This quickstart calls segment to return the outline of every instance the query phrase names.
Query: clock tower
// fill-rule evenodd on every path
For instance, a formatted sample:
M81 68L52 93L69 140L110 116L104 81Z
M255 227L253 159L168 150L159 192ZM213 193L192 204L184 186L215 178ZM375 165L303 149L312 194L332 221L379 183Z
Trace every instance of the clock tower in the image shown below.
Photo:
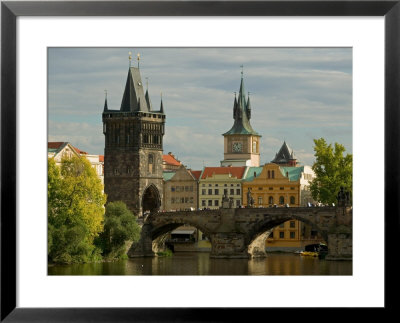
M221 163L221 166L254 166L258 167L260 164L260 155L259 148L261 135L254 131L250 123L251 113L251 107L249 94L246 100L245 94L243 76L243 70L242 73L240 87L238 98L235 93L233 108L233 115L234 123L231 129L227 132L223 134L224 138L224 159Z

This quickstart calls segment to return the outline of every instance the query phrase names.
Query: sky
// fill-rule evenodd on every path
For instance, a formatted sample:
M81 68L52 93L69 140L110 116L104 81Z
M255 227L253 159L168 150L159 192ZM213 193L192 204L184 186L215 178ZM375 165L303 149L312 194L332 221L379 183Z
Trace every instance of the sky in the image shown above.
M230 48L138 48L48 48L48 141L63 141L91 154L104 154L104 136L102 132L102 113L107 90L108 109L119 110L121 103L129 66L128 52L132 52L132 65L137 66L136 54L140 54L140 68L143 85L147 81L150 98L154 109L159 110L161 95L166 116L164 143L164 155L171 151L185 166L199 171L205 166L219 166L223 156L223 134L233 126L233 105L235 92L239 92L242 64L245 91L250 93L252 110L251 125L261 136L260 151L260 164L270 162L285 141L294 152L301 165L312 165L315 160L312 139L323 138L329 143L340 142L346 149L346 153L352 153L352 48L248 48L244 47Z

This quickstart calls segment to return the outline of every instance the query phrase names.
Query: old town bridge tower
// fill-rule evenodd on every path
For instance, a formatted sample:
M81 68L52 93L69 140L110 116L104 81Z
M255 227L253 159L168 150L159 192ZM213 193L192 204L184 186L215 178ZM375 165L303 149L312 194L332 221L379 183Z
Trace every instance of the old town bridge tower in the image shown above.
M165 118L162 99L159 110L153 110L148 91L144 92L138 63L137 67L129 67L126 83L121 105L119 110L108 110L107 95L105 99L104 109L102 114L103 130L105 137L104 164L104 190L107 195L107 202L123 201L136 216L141 217L147 211L155 211L160 208L163 195L162 163L163 141Z

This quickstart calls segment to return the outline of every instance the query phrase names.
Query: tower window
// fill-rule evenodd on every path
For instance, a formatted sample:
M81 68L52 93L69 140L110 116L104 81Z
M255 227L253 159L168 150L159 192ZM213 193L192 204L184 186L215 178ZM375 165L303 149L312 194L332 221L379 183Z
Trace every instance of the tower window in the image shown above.
M273 198L271 195L269 198L269 204L273 204L274 202Z
M292 196L290 198L290 204L295 204L295 198L296 197Z
M154 158L153 154L149 154L148 157L148 171L149 173L153 173L154 171Z
M271 178L274 179L274 170L272 170L271 173Z
M282 196L280 196L279 201L280 204L284 204L284 197Z

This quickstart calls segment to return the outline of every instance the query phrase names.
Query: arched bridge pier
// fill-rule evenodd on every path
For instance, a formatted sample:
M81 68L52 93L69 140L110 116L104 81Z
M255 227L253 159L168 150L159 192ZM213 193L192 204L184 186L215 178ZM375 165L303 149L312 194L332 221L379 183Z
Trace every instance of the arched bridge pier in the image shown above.
M352 207L345 206L343 207L308 207L286 208L223 208L216 210L188 211L154 213L150 214L143 224L140 241L132 245L128 252L128 257L154 256L157 250L159 239L167 233L184 224L188 224L197 228L210 237L212 247L210 257L215 258L242 258L265 257L265 242L273 228L289 220L298 220L310 225L321 234L328 245L328 254L325 259L336 260L352 260Z

